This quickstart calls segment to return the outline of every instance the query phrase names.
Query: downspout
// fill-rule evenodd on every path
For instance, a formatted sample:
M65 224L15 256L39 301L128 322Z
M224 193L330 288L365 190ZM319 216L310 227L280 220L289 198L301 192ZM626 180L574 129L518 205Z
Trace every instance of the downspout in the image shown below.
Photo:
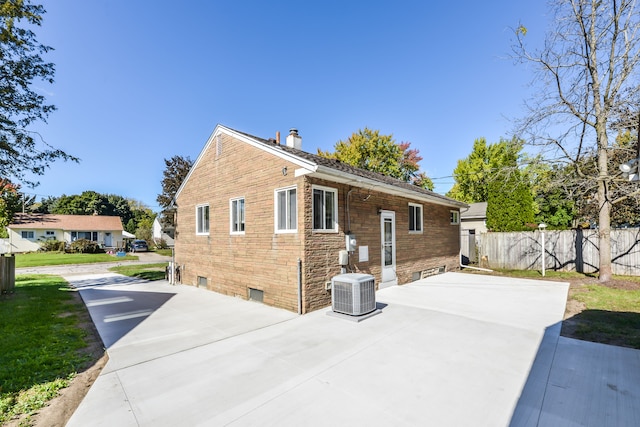
M297 269L298 291L298 314L301 315L302 313L302 263L301 258L297 258Z

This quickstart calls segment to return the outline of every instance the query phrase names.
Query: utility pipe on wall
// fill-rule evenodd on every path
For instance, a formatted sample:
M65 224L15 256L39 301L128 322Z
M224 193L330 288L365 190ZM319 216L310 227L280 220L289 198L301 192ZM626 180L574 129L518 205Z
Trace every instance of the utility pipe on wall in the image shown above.
M297 258L297 266L298 288L298 314L301 315L302 313L302 263L301 258Z

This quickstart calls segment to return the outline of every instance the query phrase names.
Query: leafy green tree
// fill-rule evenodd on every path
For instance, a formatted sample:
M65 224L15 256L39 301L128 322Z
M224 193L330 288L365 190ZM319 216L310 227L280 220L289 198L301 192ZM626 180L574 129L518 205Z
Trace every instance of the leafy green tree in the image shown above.
M63 195L57 198L53 197L49 197L42 200L36 211L42 213L76 215L99 215L120 216L125 230L135 234L141 223L149 223L149 217L152 225L155 214L147 207L143 203L133 199L127 199L121 196L113 194L101 194L94 191L85 191L79 195ZM151 230L151 224L148 228Z
M488 144L485 138L475 139L472 150L467 158L458 160L457 165L453 172L455 183L446 196L468 203L484 202L488 200L490 183L499 177L505 169L513 169L518 167L518 161L521 157L523 142L514 137L511 141L502 139L497 143Z
M534 190L535 196L535 205L536 209L535 218L535 223L544 223L548 225L550 229L568 229L575 225L574 222L577 212L576 203L573 199L570 189L564 184L570 182L566 176L568 172L565 168L555 166L547 168L537 176L537 184Z
M0 238L6 238L8 235L6 228L12 221L15 213L20 209L20 196L18 192L18 187L14 185L9 181L5 179L0 179Z
M174 197L177 191L188 174L194 162L188 157L184 157L177 155L169 159L164 159L165 163L165 169L163 173L162 188L162 193L158 195L156 200L162 208L161 217L161 221L166 225L173 225L173 215L169 210Z
M34 204L33 212L47 214L53 213L55 204L59 198L52 196L48 196L41 199L40 202Z
M132 206L134 203L128 199L118 195L112 194L107 194L106 197L108 202L104 211L100 214L104 215L119 216L125 225L130 219L134 217Z
M152 228L155 217L154 213L150 213L150 215L146 216L140 218L137 224L137 227L135 231L136 238L145 240L150 243L152 240Z
M31 28L41 25L42 17L45 12L43 6L31 4L30 0L5 0L0 5L0 176L25 182L30 185L38 184L24 178L27 174L42 175L48 165L58 159L76 161L78 159L46 143L40 136L29 131L28 126L37 121L44 121L56 107L47 103L45 97L37 93L33 88L33 84L53 83L55 68L53 63L45 62L40 56L50 51L51 47L40 44Z
M433 190L433 183L424 172L420 172L419 161L423 159L419 154L419 150L410 148L410 142L396 143L392 135L381 135L378 130L372 130L365 128L354 133L345 141L339 141L335 144L333 152L318 150L318 155L326 158L335 159L347 164L363 169L378 173L412 183L426 189Z
M108 200L106 196L93 191L85 191L80 195L62 195L56 202L51 213L55 214L78 215L104 215L108 209Z

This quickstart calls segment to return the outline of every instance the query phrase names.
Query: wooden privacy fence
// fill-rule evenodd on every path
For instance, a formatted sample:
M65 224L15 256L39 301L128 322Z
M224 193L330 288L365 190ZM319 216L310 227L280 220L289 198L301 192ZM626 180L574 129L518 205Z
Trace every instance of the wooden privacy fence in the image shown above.
M477 235L478 258L481 265L491 268L526 270L531 269L541 269L542 246L541 231L510 233L493 232ZM599 263L599 240L597 230L578 230L545 231L545 268L551 270L574 271L584 273L593 273L598 271ZM613 274L620 275L640 275L640 228L611 230L611 253Z

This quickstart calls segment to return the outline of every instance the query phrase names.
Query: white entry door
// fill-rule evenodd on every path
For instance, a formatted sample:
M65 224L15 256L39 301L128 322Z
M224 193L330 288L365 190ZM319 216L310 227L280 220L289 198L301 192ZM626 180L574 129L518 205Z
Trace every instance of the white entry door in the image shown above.
M104 241L104 246L107 247L112 247L112 235L110 232L106 232L105 234Z
M382 253L382 271L381 276L382 280L378 287L381 288L397 285L396 264L395 219L395 212L391 211L381 211L381 231Z

